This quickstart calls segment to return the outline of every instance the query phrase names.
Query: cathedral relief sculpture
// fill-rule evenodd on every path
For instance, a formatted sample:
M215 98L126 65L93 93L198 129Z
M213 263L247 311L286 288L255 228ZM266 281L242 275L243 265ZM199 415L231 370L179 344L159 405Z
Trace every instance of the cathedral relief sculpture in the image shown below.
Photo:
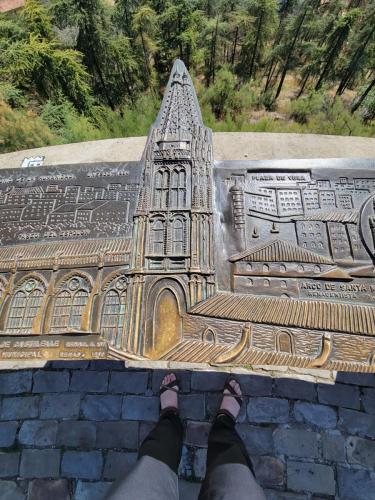
M373 160L357 159L332 160L214 161L211 131L204 126L192 81L182 61L175 61L157 119L150 131L142 159L138 162L113 162L74 166L34 167L0 171L0 360L25 359L132 359L138 362L157 360L225 366L273 365L375 372L375 173Z

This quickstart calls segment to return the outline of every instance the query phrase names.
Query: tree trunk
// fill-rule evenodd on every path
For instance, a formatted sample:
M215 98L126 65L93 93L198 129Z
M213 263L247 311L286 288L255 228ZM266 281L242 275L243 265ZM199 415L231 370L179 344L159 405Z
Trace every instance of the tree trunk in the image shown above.
M359 99L358 99L352 104L351 109L351 113L354 113L361 105L367 96L375 86L375 76L364 92L360 97Z
M260 33L263 20L264 12L262 9L258 22L257 32L255 44L254 48L250 65L250 67L248 79L251 80L253 75L254 68L258 47L260 37Z
M239 31L239 27L237 26L236 28L234 41L233 46L233 48L231 58L231 63L232 67L234 66L236 50L237 49L238 35Z
M274 101L279 97L288 69L290 59L292 54L304 21L305 17L307 13L307 7L306 7L302 16L299 24L296 31L286 59L280 80L275 96Z
M375 31L375 25L374 23L372 29L361 46L357 48L345 73L341 81L337 90L336 95L342 95L346 88L349 82L355 74L358 67L358 63L364 52L372 36Z
M308 72L303 79L300 89L298 93L297 98L299 98L303 93L308 80L310 76L310 72Z
M149 77L151 76L151 72L149 67L148 56L146 48L144 39L143 32L144 31L140 30L140 34L141 38L143 53L144 54L145 66Z

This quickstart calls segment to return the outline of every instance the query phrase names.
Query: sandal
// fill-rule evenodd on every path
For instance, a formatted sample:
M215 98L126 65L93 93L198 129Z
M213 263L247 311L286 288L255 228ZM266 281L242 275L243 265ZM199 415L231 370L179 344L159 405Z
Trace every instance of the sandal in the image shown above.
M176 375L176 379L167 384L162 384L159 391L159 397L165 392L169 390L179 394L180 391L179 380ZM160 411L160 416L163 416L167 413L173 413L177 415L178 415L179 411L178 407L173 406L169 406Z
M224 386L223 391L227 389L230 393L231 394L223 394L223 398L226 397L231 397L235 399L238 404L240 408L239 412L240 411L243 404L243 397L236 392L234 388L230 385L230 382L235 381L238 383L238 381L234 376L230 376L227 380ZM232 413L225 409L219 409L216 416L225 415L229 416L232 420L236 422L236 419Z

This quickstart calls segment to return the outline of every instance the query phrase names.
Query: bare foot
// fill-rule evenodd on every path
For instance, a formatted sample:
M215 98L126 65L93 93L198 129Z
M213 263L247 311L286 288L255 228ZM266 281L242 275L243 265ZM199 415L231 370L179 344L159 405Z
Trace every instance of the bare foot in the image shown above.
M161 410L162 410L168 407L178 408L178 393L172 390L166 389L160 396L160 400ZM166 375L163 379L161 388L166 385L170 384L172 382L177 380L175 375L173 373ZM172 385L172 388L178 390L178 386L176 381L176 385Z
M223 397L219 412L221 410L225 410L231 414L235 420L236 420L240 411L240 406L233 395L232 395L228 389L225 389L223 393ZM242 396L242 392L239 384L236 380L232 380L228 383L234 390L238 396Z

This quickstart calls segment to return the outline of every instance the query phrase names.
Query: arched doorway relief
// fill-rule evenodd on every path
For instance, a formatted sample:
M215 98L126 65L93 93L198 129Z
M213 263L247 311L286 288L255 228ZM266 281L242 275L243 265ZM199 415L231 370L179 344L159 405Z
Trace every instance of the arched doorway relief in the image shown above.
M148 296L146 313L145 332L143 347L144 355L152 359L160 359L161 356L181 341L182 337L182 333L183 316L186 311L186 296L183 288L177 280L171 279L162 279L153 285Z

